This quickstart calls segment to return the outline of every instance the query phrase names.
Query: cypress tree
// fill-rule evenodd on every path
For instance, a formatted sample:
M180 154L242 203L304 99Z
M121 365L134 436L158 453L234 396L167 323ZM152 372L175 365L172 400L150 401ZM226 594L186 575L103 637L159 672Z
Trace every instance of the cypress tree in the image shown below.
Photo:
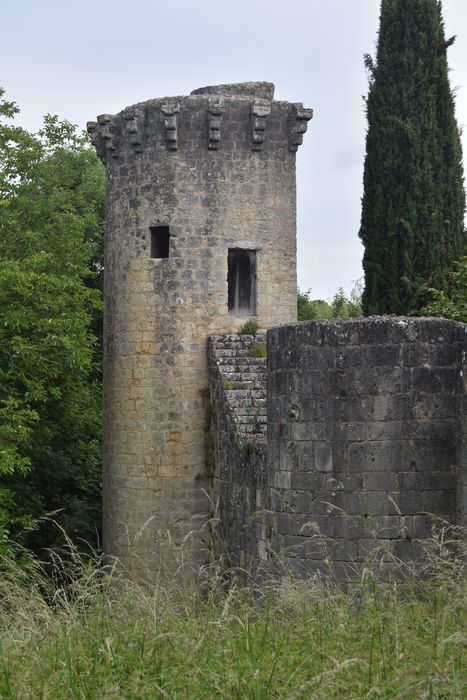
M369 72L369 90L366 105L368 123L360 236L364 245L365 288L362 299L364 314L394 313L399 314L416 313L426 303L428 287L446 290L453 265L466 251L466 234L464 226L465 198L460 136L454 113L454 100L448 76L447 50L456 37L446 40L440 0L382 0L376 62L366 55L365 62Z

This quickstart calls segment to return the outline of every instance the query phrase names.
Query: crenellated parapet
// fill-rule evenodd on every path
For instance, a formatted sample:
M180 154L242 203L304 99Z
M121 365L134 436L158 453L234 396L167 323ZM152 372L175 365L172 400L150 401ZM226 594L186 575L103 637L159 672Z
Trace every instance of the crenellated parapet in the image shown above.
M270 83L243 83L234 85L210 86L193 91L189 96L151 100L127 108L117 115L102 114L95 122L88 122L88 132L99 156L105 164L124 155L130 157L144 152L147 146L157 144L165 150L172 153L189 148L195 143L213 153L233 149L245 148L253 152L279 153L283 151L296 152L313 114L312 110L304 108L302 104L274 101L274 86Z

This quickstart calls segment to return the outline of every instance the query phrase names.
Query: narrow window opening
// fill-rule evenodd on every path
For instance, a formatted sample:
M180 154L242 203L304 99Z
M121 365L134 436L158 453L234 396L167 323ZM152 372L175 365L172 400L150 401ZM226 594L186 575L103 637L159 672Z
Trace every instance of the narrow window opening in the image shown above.
M247 316L256 314L256 251L239 249L229 249L228 254L228 308L229 312Z
M150 227L151 237L151 258L169 258L169 248L170 232L168 226Z

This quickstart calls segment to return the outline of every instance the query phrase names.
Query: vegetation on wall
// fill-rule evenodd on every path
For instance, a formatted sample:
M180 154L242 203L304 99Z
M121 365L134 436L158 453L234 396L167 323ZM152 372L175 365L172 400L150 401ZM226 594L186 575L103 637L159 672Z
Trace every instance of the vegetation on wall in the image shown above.
M41 132L33 134L15 125L16 105L5 100L1 90L0 95L0 531L0 549L23 529L33 528L37 518L50 511L61 511L54 516L73 535L93 539L99 526L100 476L100 356L102 245L104 186L103 169L84 136L79 135L71 124L47 115ZM50 544L52 531L43 526L39 536L31 531L25 541L30 546Z
M454 99L448 77L447 49L455 39L445 37L440 3L435 0L382 0L379 35L376 60L366 57L370 85L366 106L368 122L360 236L365 248L363 261L365 284L362 303L365 314L395 313L404 314L418 313L430 297L428 288L433 287L445 293L449 285L449 274L454 264L466 251L466 236L464 228L465 197L460 137L454 114Z

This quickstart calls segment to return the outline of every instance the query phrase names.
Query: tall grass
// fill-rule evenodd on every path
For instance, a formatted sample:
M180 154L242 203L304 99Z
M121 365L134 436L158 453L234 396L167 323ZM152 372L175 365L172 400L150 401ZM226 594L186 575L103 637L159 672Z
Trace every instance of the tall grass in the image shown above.
M261 586L244 588L215 568L205 569L193 589L167 584L150 592L110 572L97 557L83 557L68 540L62 552L53 554L46 565L29 556L19 567L11 560L3 561L0 585L0 698L66 699L243 698L262 700L270 698L305 699L389 698L458 699L467 697L467 678L465 661L466 625L466 584L463 576L465 557L447 541L445 529L427 545L424 568L417 570L410 563L396 562L400 572L391 583L377 584L377 557L364 568L359 579L345 591L328 576L304 581L284 578L280 583L264 580Z

